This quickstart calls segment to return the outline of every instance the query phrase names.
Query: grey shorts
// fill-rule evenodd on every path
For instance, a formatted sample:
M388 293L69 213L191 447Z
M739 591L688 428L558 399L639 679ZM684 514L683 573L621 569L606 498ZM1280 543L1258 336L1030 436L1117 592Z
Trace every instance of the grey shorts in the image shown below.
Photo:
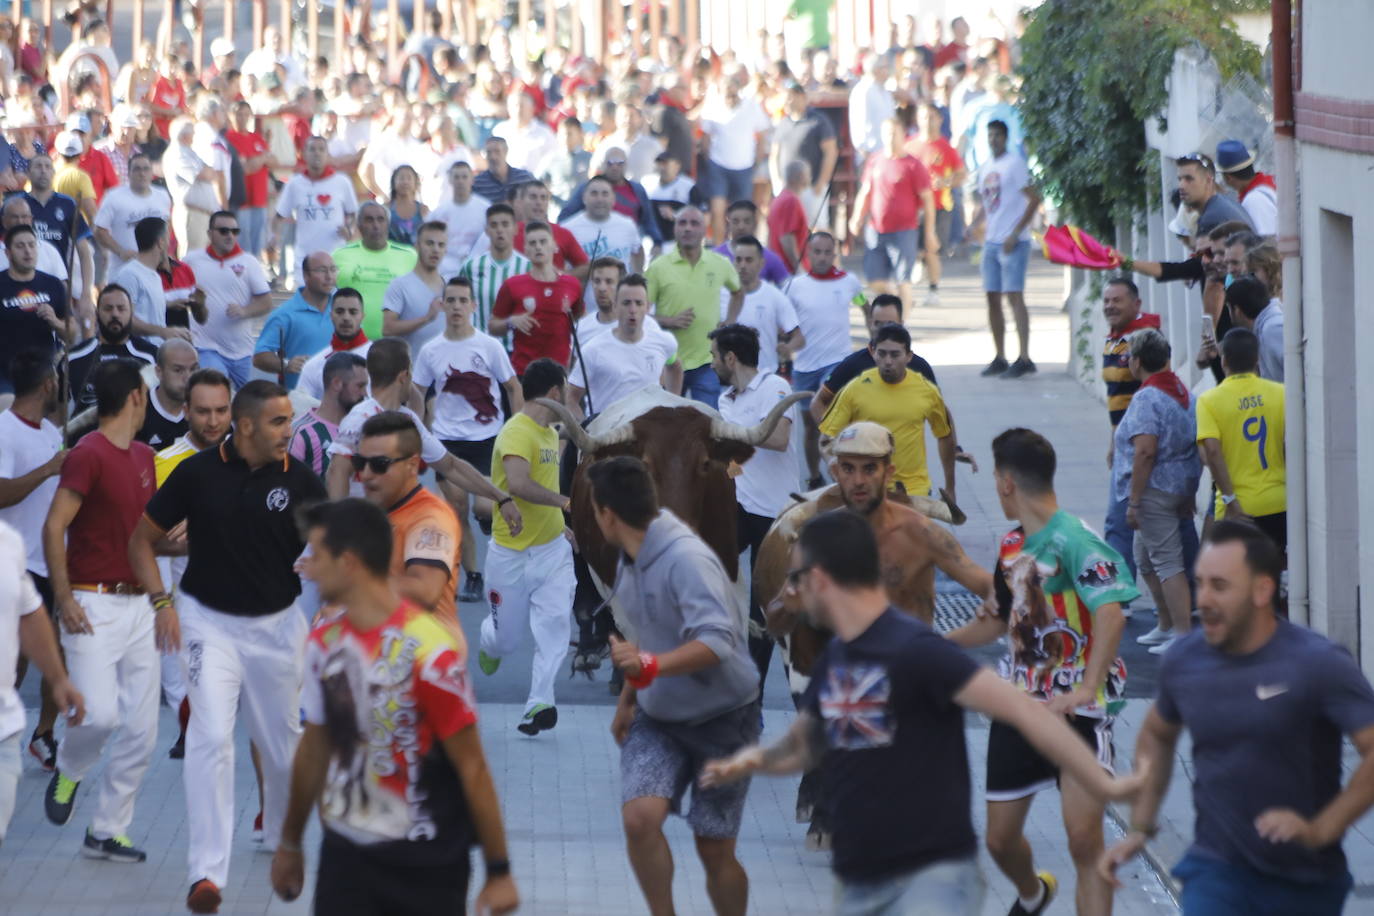
M668 798L672 813L682 815L682 800L691 787L691 806L685 817L695 836L707 838L734 838L738 833L750 779L710 789L699 788L697 780L705 762L729 756L746 746L757 742L760 732L760 704L756 702L693 725L658 721L637 709L621 753L622 804L641 797Z
M1134 551L1137 570L1142 575L1155 575L1161 582L1186 571L1183 552L1183 541L1179 528L1180 511L1187 503L1189 496L1172 494L1155 488L1146 488L1136 511L1138 527L1134 541Z

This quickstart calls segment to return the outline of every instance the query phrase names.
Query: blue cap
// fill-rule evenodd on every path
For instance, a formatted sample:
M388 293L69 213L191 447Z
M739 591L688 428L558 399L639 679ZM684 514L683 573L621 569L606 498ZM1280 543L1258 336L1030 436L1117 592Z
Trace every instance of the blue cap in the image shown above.
M1253 165L1255 159L1243 143L1229 138L1218 143L1216 154L1216 164L1220 172L1229 173L1237 171Z

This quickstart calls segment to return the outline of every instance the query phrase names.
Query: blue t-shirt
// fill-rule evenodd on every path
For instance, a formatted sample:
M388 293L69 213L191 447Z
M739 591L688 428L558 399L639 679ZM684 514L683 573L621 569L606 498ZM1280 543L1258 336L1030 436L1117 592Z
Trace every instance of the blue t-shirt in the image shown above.
M287 361L300 355L313 356L329 346L334 330L329 314L330 303L322 312L305 301L299 288L296 294L273 311L268 317L256 343L254 352L284 352ZM286 387L294 388L299 378L298 374L286 374Z
M1347 869L1339 843L1314 852L1297 843L1272 843L1258 835L1254 820L1270 808L1289 808L1310 820L1341 791L1342 738L1374 724L1374 691L1347 650L1316 633L1280 619L1274 636L1260 650L1245 656L1230 655L1208 645L1199 629L1176 642L1163 657L1155 709L1168 722L1186 726L1193 741L1195 829L1191 853L1299 882L1325 882L1341 877Z
M970 814L970 780L963 711L952 699L980 669L977 663L922 622L890 606L863 634L849 642L833 638L817 662L801 708L824 724L826 751L821 768L833 826L834 871L845 881L875 881L917 869L937 861L975 856L976 840Z

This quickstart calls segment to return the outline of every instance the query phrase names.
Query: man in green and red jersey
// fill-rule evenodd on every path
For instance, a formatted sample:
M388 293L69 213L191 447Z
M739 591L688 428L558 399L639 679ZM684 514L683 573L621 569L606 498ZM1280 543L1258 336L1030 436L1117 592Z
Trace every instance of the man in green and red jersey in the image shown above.
M1116 654L1125 623L1121 607L1139 594L1121 556L1080 520L1059 508L1053 487L1057 456L1048 440L1029 429L1007 429L993 440L995 485L1004 514L1020 525L1002 539L994 584L997 612L984 614L948 635L951 641L968 648L1008 636L1009 652L1000 665L1001 675L1058 714L1089 744L1106 770L1112 771L1112 716L1124 701L1125 665ZM1037 873L1023 827L1036 792L1059 784L1071 859L1075 864L1078 913L1110 913L1112 887L1095 869L1103 848L1104 803L1093 796L1082 781L1060 771L1012 728L994 723L989 734L986 791L988 801L987 846L994 860L1015 885L1018 898L1011 916L1037 916L1045 911L1057 888L1057 879L1047 871Z

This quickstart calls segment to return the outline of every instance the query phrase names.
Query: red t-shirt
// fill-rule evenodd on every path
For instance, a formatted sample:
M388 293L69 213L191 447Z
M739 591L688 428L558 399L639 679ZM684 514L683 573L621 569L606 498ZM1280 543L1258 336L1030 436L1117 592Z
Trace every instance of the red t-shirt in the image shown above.
M582 288L577 279L561 273L555 281L540 281L526 273L512 276L503 283L497 295L492 311L492 317L506 318L522 313L534 315L539 324L528 335L511 329L514 343L512 363L517 374L523 373L528 364L538 358L549 357L567 368L570 362L572 321L583 314Z
M119 184L119 178L111 160L105 152L92 147L78 160L78 164L91 178L94 187L97 205L102 201L106 190Z
M909 154L893 159L884 152L871 156L865 167L863 181L871 187L869 199L871 225L877 232L884 233L915 229L920 208L919 193L930 188L929 173L919 160Z
M553 257L553 265L560 270L579 266L588 263L589 259L574 235L570 231L556 223L550 223L556 248ZM518 226L513 242L513 248L524 254L524 230L525 225L522 221Z
M928 174L932 179L947 179L963 167L963 161L956 149L943 136L931 141L912 139L907 142L905 149L908 154L916 157L926 166ZM953 210L952 190L948 187L935 191L936 210L945 211Z
M257 171L245 174L245 185L246 197L244 206L248 208L266 207L268 200L269 171L265 163ZM226 129L225 136L243 160L267 153L268 148L264 138L260 134L253 132L242 133Z
M169 81L164 76L159 76L155 82L148 97L149 102L163 108L175 109L184 111L186 107L186 95L185 90L180 81L174 83ZM154 123L162 139L168 139L171 118L154 116Z
M133 532L155 490L154 452L148 445L134 441L128 450L117 448L98 430L86 435L71 449L62 467L59 486L82 496L82 503L67 531L67 565L72 584L138 583L128 560L128 546Z
M968 50L968 45L952 41L941 48L935 53L932 69L937 69L964 58Z
M784 189L772 202L767 220L769 235L769 248L782 258L791 272L795 272L798 265L790 261L780 241L786 236L791 236L795 239L797 252L801 255L805 250L808 227L805 209L799 197L788 189Z

